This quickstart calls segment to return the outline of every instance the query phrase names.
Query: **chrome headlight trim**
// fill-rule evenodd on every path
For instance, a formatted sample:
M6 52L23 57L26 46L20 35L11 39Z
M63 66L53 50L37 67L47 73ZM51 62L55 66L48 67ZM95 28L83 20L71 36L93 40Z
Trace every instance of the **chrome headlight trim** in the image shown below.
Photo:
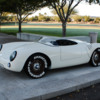
M10 59L10 61L12 61L16 58L17 54L17 51L15 51L11 54Z

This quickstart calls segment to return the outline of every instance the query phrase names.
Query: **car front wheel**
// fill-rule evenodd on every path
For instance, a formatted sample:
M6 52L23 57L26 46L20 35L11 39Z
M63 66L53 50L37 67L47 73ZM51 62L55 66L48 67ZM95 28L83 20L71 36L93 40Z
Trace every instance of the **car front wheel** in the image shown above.
M100 49L98 49L94 51L91 58L91 62L94 67L96 67L100 66Z
M45 58L46 57L40 56L42 55L35 55L37 56L30 57L26 64L25 70L28 75L33 78L40 78L45 75L47 67L47 62Z

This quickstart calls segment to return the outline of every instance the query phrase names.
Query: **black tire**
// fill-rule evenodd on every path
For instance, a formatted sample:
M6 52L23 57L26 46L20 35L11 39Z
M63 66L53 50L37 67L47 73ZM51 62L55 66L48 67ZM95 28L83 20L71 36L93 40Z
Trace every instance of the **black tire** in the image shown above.
M94 51L91 58L91 61L90 61L93 66L96 67L100 66L100 49L98 49Z
M26 74L27 74L31 77L37 79L35 78L40 78L44 76L46 72L47 66L47 61L44 56L39 55L35 55L35 56L30 57L26 63L25 66L25 70Z

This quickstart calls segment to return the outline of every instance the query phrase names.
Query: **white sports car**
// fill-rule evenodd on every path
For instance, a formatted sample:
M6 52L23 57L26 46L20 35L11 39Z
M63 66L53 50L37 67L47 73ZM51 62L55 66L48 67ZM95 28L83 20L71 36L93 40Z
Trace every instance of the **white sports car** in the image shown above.
M100 65L100 44L98 43L92 43L92 44L78 40L72 39L60 38L44 37L37 42L19 42L9 43L1 45L0 46L0 66L1 66L9 70L17 72L21 72L24 69L27 74L33 78L39 78L45 75L46 71L49 69L61 68L66 67L82 64L86 63L91 62L92 65L95 66L95 67Z

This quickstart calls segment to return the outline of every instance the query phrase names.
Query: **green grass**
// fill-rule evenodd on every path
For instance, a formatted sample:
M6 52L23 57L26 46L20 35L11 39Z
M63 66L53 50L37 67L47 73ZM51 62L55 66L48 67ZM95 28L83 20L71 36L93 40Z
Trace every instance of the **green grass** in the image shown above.
M35 25L46 26L44 25L49 26L61 26L63 24L59 23L51 23L45 22L43 23L39 22L41 23L37 22L38 23L34 22L36 23L31 23L23 22L22 25ZM99 27L99 25L97 24L71 24L69 23L66 25L71 26L94 26ZM18 22L5 22L0 24L3 26L7 26L5 25L11 26L18 25Z
M61 32L62 34L62 29L60 28L22 28L22 32L24 32L38 34L52 36L57 36L61 37L62 36ZM100 30L96 29L67 29L67 36L88 36L89 32L98 32L99 33L98 40L100 43ZM5 28L7 29L3 28L2 27L1 32L6 33L12 35L17 35L15 34L19 31L18 30L17 28Z

